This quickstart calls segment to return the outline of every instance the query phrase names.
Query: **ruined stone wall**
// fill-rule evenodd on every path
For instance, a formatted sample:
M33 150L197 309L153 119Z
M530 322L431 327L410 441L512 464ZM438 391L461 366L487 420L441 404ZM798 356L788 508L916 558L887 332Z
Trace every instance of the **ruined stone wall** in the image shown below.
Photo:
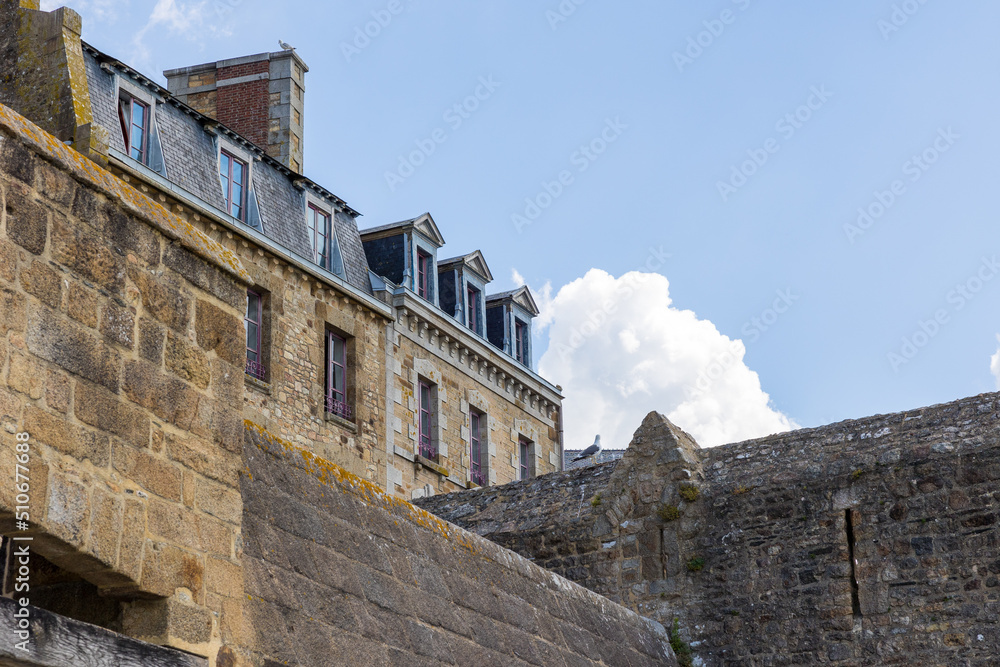
M394 454L389 482L402 497L411 499L439 493L446 493L473 486L470 482L470 409L485 414L488 434L486 449L482 458L487 467L488 485L504 484L518 479L518 442L521 435L534 442L533 473L539 475L559 470L558 408L546 414L537 402L532 406L517 393L511 381L490 375L477 360L464 353L458 353L442 340L431 341L426 331L409 331L404 318L395 324L393 348L392 409L392 438ZM439 453L437 462L418 457L418 381L421 376L437 386L438 408L436 430Z
M253 627L257 658L268 664L327 665L502 665L506 666L676 665L662 627L538 567L488 541L442 521L323 460L274 437L248 421L245 447L246 475L242 478L247 602L245 616Z
M1000 632L994 620L1000 608L1000 531L997 527L1000 471L1000 394L989 394L918 410L839 423L706 450L694 450L682 432L655 413L645 419L626 455L609 476L594 470L590 514L577 519L571 504L552 501L554 489L580 483L579 470L556 474L549 482L533 481L506 506L509 521L500 529L479 518L489 510L469 493L423 500L422 506L481 533L666 625L677 617L683 635L707 665L821 664L990 665L1000 650ZM553 538L559 531L572 539Z
M244 293L249 278L239 258L89 160L5 107L0 108L0 467L8 483L0 484L0 531L15 533L14 456L18 432L28 434L31 530L16 533L33 536L32 550L55 565L88 581L95 596L121 600L120 613L108 623L135 637L213 657L222 643L239 642L240 627L224 620L242 601L240 566L242 504L238 487L242 439Z

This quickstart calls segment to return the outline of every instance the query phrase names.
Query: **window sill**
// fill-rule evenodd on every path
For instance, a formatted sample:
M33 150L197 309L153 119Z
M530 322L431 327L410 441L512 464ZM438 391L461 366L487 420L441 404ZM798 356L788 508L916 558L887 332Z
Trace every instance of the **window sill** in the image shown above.
M418 454L414 454L414 460L415 466L421 466L430 470L446 478L448 478L450 474L447 469L437 463Z
M263 381L249 374L245 374L245 385L251 387L267 395L271 395L271 384Z
M328 412L324 412L325 421L333 423L340 427L348 430L357 435L357 425L350 421L333 413Z

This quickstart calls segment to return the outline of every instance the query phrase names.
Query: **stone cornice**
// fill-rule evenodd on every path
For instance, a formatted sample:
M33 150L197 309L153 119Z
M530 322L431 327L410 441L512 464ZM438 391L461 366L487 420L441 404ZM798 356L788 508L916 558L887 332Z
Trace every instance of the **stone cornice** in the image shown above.
M397 326L437 350L454 365L463 367L500 393L507 394L551 421L554 412L561 404L562 396L556 388L532 371L522 366L487 341L476 336L459 323L404 289L396 289L393 295Z

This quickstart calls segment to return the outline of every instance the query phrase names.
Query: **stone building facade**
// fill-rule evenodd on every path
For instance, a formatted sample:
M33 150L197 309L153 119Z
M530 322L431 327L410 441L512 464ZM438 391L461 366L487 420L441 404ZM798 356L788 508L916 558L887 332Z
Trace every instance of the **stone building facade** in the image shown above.
M207 234L155 191L146 194L8 108L0 105L0 462L11 482L0 485L0 558L6 574L0 585L0 663L16 667L88 664L154 667L246 667L358 665L676 665L663 627L461 529L448 525L345 468L369 469L362 455L332 450L345 467L317 455L315 437L292 430L298 443L271 433L261 412L250 420L244 392L264 389L246 386L246 289L255 287L261 254L222 234ZM317 306L319 288L300 276L298 286L280 285L283 313ZM360 311L354 326L374 325L372 339L383 343L384 321ZM351 424L333 423L345 439ZM284 428L276 406L273 429ZM288 389L274 378L271 392Z
M428 213L404 232L411 258L400 252L387 259L376 230L358 231L357 212L329 190L303 176L303 104L307 66L294 51L267 53L166 71L167 90L122 62L80 40L80 18L71 10L48 13L6 2L6 16L19 12L22 29L5 31L2 49L32 66L32 86L24 85L27 76L11 80L0 94L12 107L29 113L125 181L150 196L241 259L253 282L246 290L247 361L244 394L245 417L407 499L561 469L560 390L531 370L529 323L538 310L520 310L521 348L507 342L507 321L488 328L489 270L479 250L465 272L436 260L444 241ZM461 294L454 304L439 304L438 270L445 279L459 275ZM482 307L469 318L463 309L475 281ZM59 46L41 67L39 44L50 44L57 33ZM426 261L426 293L416 283L418 261ZM153 330L141 332L148 340L164 334ZM525 287L520 302L533 304ZM420 384L430 387L421 402Z

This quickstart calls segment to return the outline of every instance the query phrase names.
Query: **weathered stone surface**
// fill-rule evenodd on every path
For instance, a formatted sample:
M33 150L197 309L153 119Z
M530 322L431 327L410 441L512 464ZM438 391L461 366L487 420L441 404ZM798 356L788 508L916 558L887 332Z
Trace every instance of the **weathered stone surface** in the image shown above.
M135 267L130 267L128 273L129 279L134 282L140 292L144 308L148 314L157 320L178 331L184 332L190 319L191 311L191 300L176 287L152 275L148 272Z
M182 474L180 468L151 454L146 449L137 449L123 443L115 447L113 457L113 465L115 470L121 473L123 477L134 482L149 492L166 500L179 501L181 497L181 486Z
M18 192L9 189L6 194L6 217L7 235L13 242L35 255L41 255L45 248L48 231L48 212L41 204Z
M662 627L550 574L484 540L435 519L334 466L248 425L244 458L249 468L240 485L244 499L245 583L248 616L255 628L271 628L269 636L256 638L264 656L275 661L291 660L298 664L469 664L468 657L504 665L533 664L570 664L641 665L676 665ZM294 596L303 613L292 616L284 611L289 596ZM568 639L594 635L600 638L587 645ZM589 657L599 642L603 651L597 661ZM576 633L553 631L571 625ZM467 571L473 579L455 573Z
M125 366L122 388L125 395L133 402L149 410L159 417L184 429L190 429L197 417L199 400L203 400L198 392L181 380L166 375L147 362L141 361L129 361Z
M55 309L60 309L62 301L62 282L59 275L41 260L34 260L27 269L22 269L20 276L22 286L26 292L35 296L46 305Z
M176 272L198 287L215 296L231 306L239 310L245 308L246 300L246 287L229 274L212 265L184 248L174 244L169 244L164 252L163 259L163 264Z
M77 382L74 394L74 413L83 422L121 438L136 447L145 448L149 443L150 421L148 416L135 407L123 401L118 397L92 385L81 382Z
M14 282L17 272L18 261L17 256L17 249L15 245L4 239L0 239L0 280L8 284Z
M103 309L101 314L100 331L106 338L128 349L132 349L134 345L135 331L135 309L115 300L109 300Z
M26 300L23 295L8 289L0 289L0 334L6 334L9 330L20 331L24 331L26 324Z
M41 372L40 365L30 357L15 351L11 356L8 377L8 387L22 393L33 399L41 398L44 392L44 377Z
M981 605L983 592L1000 586L997 576L983 581L981 563L998 561L995 480L1000 479L1000 394L989 394L918 410L839 423L706 450L696 450L681 431L655 413L647 417L621 461L504 486L424 499L419 504L665 624L679 617L682 638L697 644L695 654L707 664L888 664L959 664L990 664L998 640Z
M67 423L64 415L54 415L30 405L25 408L24 419L24 429L31 434L33 439L82 461L88 460L98 467L105 467L110 460L110 442L108 436L96 433Z
M211 379L211 368L206 354L198 347L190 343L184 338L169 330L166 339L166 344L164 352L164 361L166 368L179 377L192 383L202 389L207 389Z
M92 328L97 328L100 300L97 292L75 281L70 287L67 302L68 306L67 310L70 317Z
M144 589L156 594L169 597L179 588L186 588L193 593L195 602L201 602L205 572L204 557L192 551L179 548L164 542L147 539L143 548L142 583Z
M151 362L158 367L163 363L163 354L165 335L163 327L148 318L141 318L139 322L139 352L140 358Z
M236 366L240 366L245 362L246 348L244 337L244 322L234 314L225 311L211 303L203 300L198 300L196 308L196 318L195 327L198 345L203 349L213 351L221 358Z
M121 293L124 284L125 266L123 258L113 252L100 237L73 223L62 214L53 213L51 259L69 268L82 277L115 294Z
M31 313L28 324L27 345L30 352L75 374L101 385L114 392L118 392L121 358L118 352L78 325L47 310L38 310Z

